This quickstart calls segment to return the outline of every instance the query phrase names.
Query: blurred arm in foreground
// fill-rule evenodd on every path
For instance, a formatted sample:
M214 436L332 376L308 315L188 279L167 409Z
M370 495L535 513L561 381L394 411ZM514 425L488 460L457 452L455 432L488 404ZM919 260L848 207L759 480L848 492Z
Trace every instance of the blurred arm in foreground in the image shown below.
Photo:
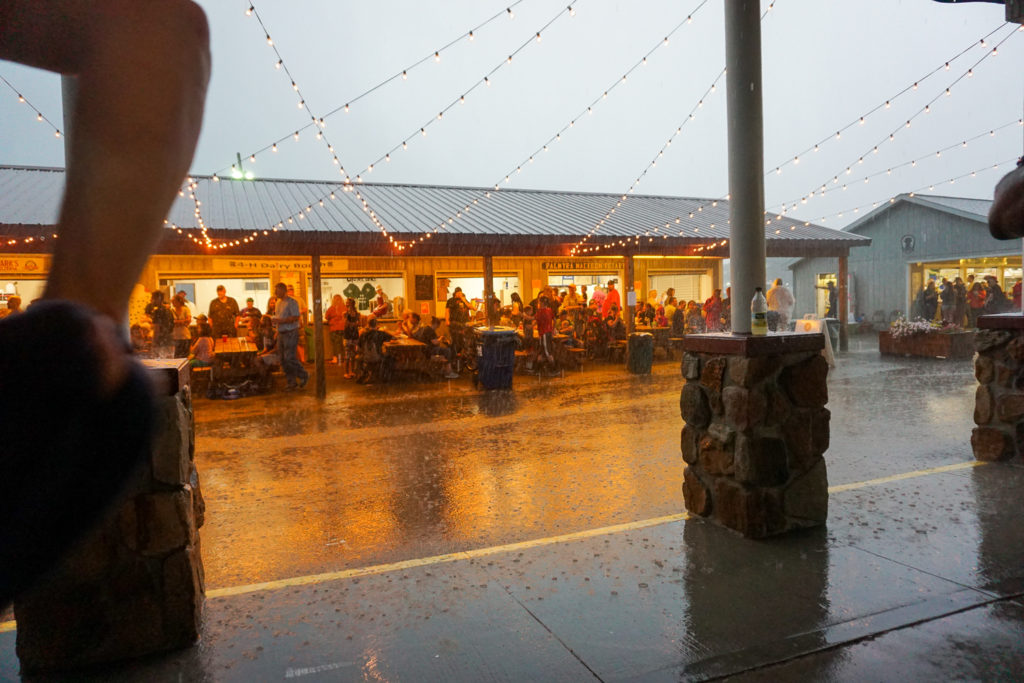
M163 222L191 162L200 128L210 67L207 19L200 8L188 0L0 0L0 58L77 77L78 90L70 122L65 192L57 225L59 235L44 297L23 313L0 320L0 407L5 434L0 446L0 610L39 579L117 502L133 472L150 454L156 404L144 368L128 354L121 330L132 290L163 229Z
M989 224L991 235L997 239L1011 239L1024 237L1024 157L1021 157L1015 170L1003 177L997 185L994 192L994 200L989 213Z

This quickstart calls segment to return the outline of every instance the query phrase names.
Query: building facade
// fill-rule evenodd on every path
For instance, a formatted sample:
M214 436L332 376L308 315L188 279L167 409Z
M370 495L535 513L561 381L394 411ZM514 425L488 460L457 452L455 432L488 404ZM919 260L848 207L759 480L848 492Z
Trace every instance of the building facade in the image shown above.
M862 319L870 321L883 313L886 321L898 313L909 317L913 300L930 279L941 283L942 278L994 275L1006 292L1021 278L1022 241L1018 240L1002 241L992 238L986 225L990 200L920 195L901 195L892 202L880 207L849 226L845 231L871 238L870 247L850 251L849 264L850 320ZM831 257L802 258L791 264L797 315L811 314L824 315L824 283L837 277L838 261Z

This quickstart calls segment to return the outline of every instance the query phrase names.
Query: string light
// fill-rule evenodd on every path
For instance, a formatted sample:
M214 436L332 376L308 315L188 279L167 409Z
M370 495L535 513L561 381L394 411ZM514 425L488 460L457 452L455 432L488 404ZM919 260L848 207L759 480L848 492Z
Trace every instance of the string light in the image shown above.
M867 151L860 155L861 160L865 154L873 151L885 143L894 141L897 133L902 129L908 129L912 127L912 122L919 116L924 115L930 112L930 107L944 97L946 92L962 80L990 56L992 52L986 52L966 72L957 78L946 88L935 96L913 115L899 128L892 131L883 139L874 145ZM999 41L998 45L1001 45L1014 35L1015 30L1009 33ZM807 200L813 197L813 193L809 193L799 200L800 204L806 204ZM987 35L991 36L1003 27L1001 26ZM848 174L852 171L848 165L844 173ZM962 53L950 61L954 61L964 53ZM782 204L783 208L791 202L786 202Z
M35 117L38 122L43 122L49 125L53 130L55 138L61 138L62 134L61 130L35 106L17 89L4 77L0 75L0 80L13 92L16 94L18 102L27 106L35 113Z
M836 217L842 218L847 213L858 213L864 210L873 209L885 203L893 204L900 195L896 195L884 200L874 202L820 217L815 222L823 224ZM942 182L954 185L958 180L976 177L978 173L997 170L1002 167L1016 163L1016 157L970 171ZM937 183L931 183L902 194L913 197L917 194L926 190L933 191Z
M969 45L951 58L890 97L882 104L874 107L841 128L833 136L820 140L815 146L823 145L832 139L839 140L842 133L857 125L864 125L869 117L883 109L889 109L893 101L910 92L917 90L919 83L923 82L943 70L949 70L951 64L967 54L977 47L979 41L972 41ZM988 33L982 40L990 37L1004 28L1007 24L1003 23ZM791 162L787 160L774 167L782 170ZM945 89L947 96L951 88L958 80ZM806 154L811 148L802 151L798 156ZM978 63L984 60L990 53L985 55Z
M356 97L348 99L345 106L346 107L359 101L396 79L407 80L409 71L434 58L435 53L439 56L462 40L465 35L471 40L475 37L476 33L501 17L505 16L524 0L516 0L505 10L499 11L467 32L460 33L458 37L450 41L438 49L431 51L424 56L364 91ZM338 107L325 114L324 118L328 118L342 111L344 107ZM253 5L246 16L255 16L259 19L258 13ZM255 152L256 155L270 149L271 145L267 144ZM269 45L273 46L273 42L268 31L264 30L265 36ZM275 64L275 69L280 69L284 66L280 57ZM228 171L229 165L216 172L223 173ZM299 130L304 130L315 123L311 123ZM576 13L570 6L571 14ZM275 142L280 142L282 138L278 138Z

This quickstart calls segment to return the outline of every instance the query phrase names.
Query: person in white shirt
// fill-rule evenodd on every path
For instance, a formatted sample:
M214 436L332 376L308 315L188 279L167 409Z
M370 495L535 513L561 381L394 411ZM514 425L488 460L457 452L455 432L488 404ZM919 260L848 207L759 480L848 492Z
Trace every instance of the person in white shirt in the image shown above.
M766 294L766 298L769 311L775 311L778 315L778 322L776 328L782 331L788 331L789 327L789 323L795 301L794 297L791 291L783 285L781 278L776 278Z

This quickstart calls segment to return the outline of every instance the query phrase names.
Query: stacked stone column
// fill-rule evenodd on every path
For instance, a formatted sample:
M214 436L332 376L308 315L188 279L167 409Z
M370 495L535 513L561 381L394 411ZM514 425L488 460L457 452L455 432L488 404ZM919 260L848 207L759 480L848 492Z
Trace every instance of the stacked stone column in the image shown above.
M983 461L999 461L1021 456L1024 451L1024 317L1017 313L1013 314L982 316L977 323L982 330L976 335L975 375L979 385L976 391L974 418L977 426L972 433L971 442L975 459Z
M823 524L827 516L827 474L823 454L828 449L830 412L826 409L828 365L820 354L824 339L819 335L781 334L764 337L733 335L688 335L685 340L682 373L686 381L681 393L680 407L684 425L681 436L682 456L685 464L683 492L687 510L734 530L747 537L760 538L799 528Z
M198 639L202 615L204 584L198 529L203 524L204 507L194 460L194 435L191 397L185 362L154 361L152 374L163 392L158 398L157 436L150 458L132 486L128 499L63 562L57 571L16 601L17 653L24 673L70 669L131 658L192 645ZM74 506L74 499L54 503Z

